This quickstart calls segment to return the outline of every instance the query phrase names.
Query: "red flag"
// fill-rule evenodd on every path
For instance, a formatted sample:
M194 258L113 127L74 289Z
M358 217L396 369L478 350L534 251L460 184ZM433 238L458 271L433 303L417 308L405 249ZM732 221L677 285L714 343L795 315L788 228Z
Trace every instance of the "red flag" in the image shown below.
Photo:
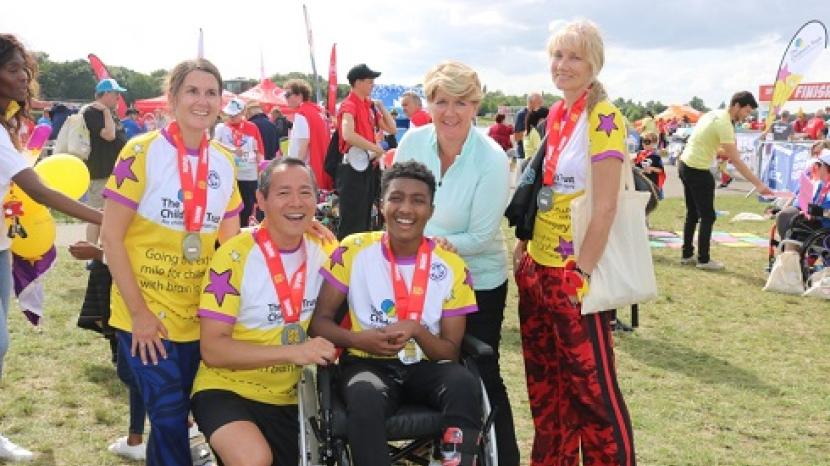
M336 43L333 45L331 50L329 75L328 90L327 109L330 115L335 115L335 111L338 85L337 82L336 59Z
M111 77L106 67L100 59L95 54L89 54L88 58L93 74L95 75L96 81ZM117 107L117 113L119 118L123 119L126 115L127 106L123 98L123 95L119 94L119 97Z

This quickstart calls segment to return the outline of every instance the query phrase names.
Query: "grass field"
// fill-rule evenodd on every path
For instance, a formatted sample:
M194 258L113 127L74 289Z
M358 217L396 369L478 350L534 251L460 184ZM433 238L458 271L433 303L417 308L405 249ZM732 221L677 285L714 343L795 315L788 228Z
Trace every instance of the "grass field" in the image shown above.
M766 248L732 249L714 245L713 257L728 264L725 272L706 272L678 265L679 251L666 249L653 250L661 297L641 307L641 326L634 334L619 334L616 343L619 378L634 424L637 455L640 465L830 465L830 360L824 352L830 339L830 303L762 292ZM39 452L35 465L129 465L106 451L106 444L125 433L127 424L126 392L116 378L105 341L74 326L86 284L86 270L62 251L59 264L47 280L47 317L40 329L34 330L14 308L10 317L12 345L6 360L6 378L0 385L0 431L22 445ZM516 290L512 283L504 327L503 370L509 386L523 456L530 452L532 431L526 396L516 313ZM682 200L666 200L651 218L652 227L667 230L682 229ZM759 203L739 197L717 198L718 210L761 212ZM767 235L770 223L732 223L720 218L715 229Z

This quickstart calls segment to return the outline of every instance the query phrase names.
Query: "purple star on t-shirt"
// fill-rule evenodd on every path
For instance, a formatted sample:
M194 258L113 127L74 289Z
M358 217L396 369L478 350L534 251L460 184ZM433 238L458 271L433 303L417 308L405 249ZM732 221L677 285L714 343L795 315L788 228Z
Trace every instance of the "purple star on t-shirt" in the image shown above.
M221 273L218 273L211 268L209 272L210 278L210 282L205 289L205 294L209 293L213 294L219 306L222 306L226 295L234 295L239 296L238 290L231 285L230 282L232 271L229 269Z
M788 69L788 65L785 64L779 71L777 77L778 80L786 82L787 78L792 74Z
M564 258L570 257L570 256L574 255L574 249L573 242L565 240L564 238L560 237L558 246L554 249L558 254Z
M608 137L615 130L619 129L614 121L615 113L613 112L607 115L599 114L600 123L596 130L597 132L604 131Z
M473 281L472 276L469 269L465 268L465 278L463 283L470 287L472 290L473 286Z
M334 266L338 264L342 266L345 266L343 257L344 253L349 249L345 246L340 246L333 251L330 257L330 268L334 268Z
M138 179L132 169L132 165L135 161L135 156L121 159L115 167L113 173L116 179L116 184L119 189L127 178L137 182Z

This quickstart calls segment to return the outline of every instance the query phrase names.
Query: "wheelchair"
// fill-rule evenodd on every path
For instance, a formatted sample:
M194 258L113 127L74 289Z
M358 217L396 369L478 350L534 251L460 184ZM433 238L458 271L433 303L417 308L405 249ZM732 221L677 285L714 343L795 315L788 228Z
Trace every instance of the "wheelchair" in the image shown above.
M811 214L813 218L810 222L800 216L794 219L784 238L776 239L777 226L773 225L770 232L769 255L769 267L771 268L776 255L784 250L788 245L799 251L799 261L804 285L810 286L811 277L816 273L830 267L830 228L822 227L820 222L824 217L824 211L811 204Z
M303 370L298 386L298 414L300 425L300 466L352 466L352 462L347 444L346 409L336 387L336 366L330 366L314 368L307 366ZM391 417L387 418L385 426L392 464L413 464L427 466L436 462L441 434L441 413L427 406L403 404ZM463 341L461 362L466 368L474 373L481 384L483 421L481 440L478 447L477 464L481 466L496 466L498 457L493 419L495 412L491 410L487 394L477 370L475 358L492 355L493 351L490 346L470 336L465 336Z

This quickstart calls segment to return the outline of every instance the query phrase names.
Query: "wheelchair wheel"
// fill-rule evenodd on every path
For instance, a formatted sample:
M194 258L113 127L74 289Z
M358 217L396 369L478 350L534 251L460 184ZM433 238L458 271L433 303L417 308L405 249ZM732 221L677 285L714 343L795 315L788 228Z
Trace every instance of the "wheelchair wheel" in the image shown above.
M300 465L305 466L320 465L320 448L315 428L312 424L312 418L318 417L319 407L316 389L316 379L314 370L310 367L304 367L297 387L298 395L298 416L300 425L299 446L300 456Z
M482 439L479 449L478 459L477 461L479 466L493 466L498 464L498 457L495 428L491 418L492 410L488 395L483 382L481 382L482 400L482 409L483 415L486 425L487 431L483 432Z
M823 229L815 232L805 240L801 249L801 255L800 259L803 278L805 284L814 273L826 268L830 267L830 230Z

